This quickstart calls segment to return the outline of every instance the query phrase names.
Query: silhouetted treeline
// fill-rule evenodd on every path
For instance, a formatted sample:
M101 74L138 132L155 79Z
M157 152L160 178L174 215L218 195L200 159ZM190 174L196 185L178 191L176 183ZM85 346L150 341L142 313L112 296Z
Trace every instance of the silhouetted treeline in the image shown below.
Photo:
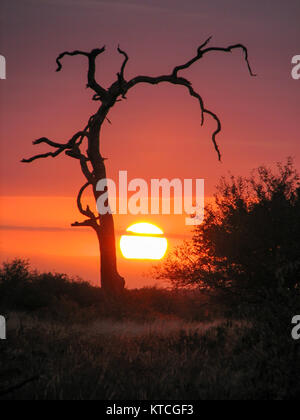
M105 293L101 289L79 279L73 279L64 274L52 273L41 273L31 269L28 261L17 259L4 263L0 269L0 305L1 313L16 311L64 322L83 322L89 319L99 319L108 318L118 320L129 320L144 321L158 319L164 319L205 320L212 316L211 310L208 311L208 299L197 292L190 292L176 291L154 288L144 288L137 290L125 290L120 296L112 296ZM213 310L215 316L217 311Z

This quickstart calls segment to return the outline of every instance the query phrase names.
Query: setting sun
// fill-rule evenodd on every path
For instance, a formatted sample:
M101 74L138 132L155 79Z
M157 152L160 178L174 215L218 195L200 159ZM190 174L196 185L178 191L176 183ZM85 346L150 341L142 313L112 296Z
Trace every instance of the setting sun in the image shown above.
M120 242L120 248L123 256L127 259L159 260L165 256L168 246L168 242L166 238L162 237L163 231L155 225L147 223L139 223L131 226L126 230L130 235L122 235Z

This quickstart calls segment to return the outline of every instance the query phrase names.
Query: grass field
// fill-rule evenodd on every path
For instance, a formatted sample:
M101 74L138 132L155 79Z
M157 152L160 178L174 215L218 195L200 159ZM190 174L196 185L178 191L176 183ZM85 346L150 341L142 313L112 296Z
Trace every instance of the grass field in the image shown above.
M156 321L149 323L121 322L105 320L84 324L65 325L53 322L41 321L27 317L20 322L20 314L12 314L8 323L8 340L1 342L0 352L1 360L0 392L28 380L35 379L18 389L2 396L3 399L117 400L136 399L196 400L239 399L291 399L299 397L299 386L294 375L297 370L293 360L295 355L292 344L287 348L285 342L279 343L277 337L268 331L256 329L244 323L219 321L202 323L179 321Z
M299 399L300 343L291 339L291 319L299 305L298 295L269 294L257 307L221 305L216 298L210 299L200 291L145 289L126 291L119 297L110 297L87 283L75 281L62 274L40 273L31 270L26 262L17 260L0 268L0 313L7 318L7 340L0 340L0 399L19 400L187 400L277 400Z

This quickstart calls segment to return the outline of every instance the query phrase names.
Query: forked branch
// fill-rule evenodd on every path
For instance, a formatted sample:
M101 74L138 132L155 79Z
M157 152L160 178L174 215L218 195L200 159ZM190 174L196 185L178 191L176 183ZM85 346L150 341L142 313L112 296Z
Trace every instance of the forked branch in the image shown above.
M21 163L30 163L38 159L41 159L50 157L54 158L61 154L65 149L66 148L59 148L54 152L50 152L36 155L30 158L26 159L22 159Z
M218 48L216 47L208 48L202 51L202 53L203 55L208 53L209 52L227 52L231 53L234 49L242 49L244 56L248 69L249 72L252 77L256 77L258 75L254 73L253 72L250 63L249 59L249 55L248 50L244 45L240 44L235 44L237 45L233 45L226 48Z
M236 49L240 49L243 51L245 60L249 71L250 75L254 77L257 75L253 73L249 60L249 57L248 50L244 45L240 44L236 44L225 48L219 47L212 47L204 49L209 43L213 37L209 37L197 50L197 55L190 60L186 63L182 65L178 66L175 67L173 71L173 75L177 76L178 72L182 70L184 70L188 68L197 61L201 59L206 54L213 51L218 52L226 52L230 53L234 50Z
M83 215L88 218L88 219L82 222L76 222L71 225L73 227L84 227L88 226L94 228L96 231L99 226L97 220L99 220L99 217L98 217L93 213L88 205L87 205L85 209L84 208L82 204L82 196L84 192L91 184L92 183L88 182L83 185L79 191L77 198L77 205L79 212Z
M56 61L58 66L56 71L58 72L61 71L62 67L61 61L66 55L70 56L74 56L81 55L87 57L89 65L88 68L88 80L87 87L91 88L101 99L101 100L105 100L107 96L107 90L97 83L95 78L96 64L96 58L105 51L105 46L100 49L93 49L90 53L77 50L72 52L64 52L57 57Z
M89 134L86 127L86 129L77 133L66 143L58 143L48 139L48 138L43 137L34 141L33 140L33 145L38 145L44 143L52 147L58 149L54 152L50 152L36 155L28 159L24 159L20 162L25 163L30 163L38 159L52 157L56 157L62 153L62 152L66 151L67 154L71 155L71 151L80 145L85 137L89 138Z
M203 126L205 114L209 115L216 121L217 125L216 129L212 134L212 141L215 149L218 155L219 160L221 160L221 153L217 141L217 135L221 132L222 128L221 122L218 116L210 110L206 108L203 100L199 93L194 90L190 81L182 77L178 77L178 73L181 71L189 68L206 54L212 51L221 52L231 52L236 49L240 49L243 51L245 60L250 74L252 77L256 76L253 72L250 65L248 51L244 45L240 44L233 45L225 48L215 47L206 48L212 38L210 37L198 48L196 56L194 57L184 64L175 67L173 71L170 75L164 75L155 77L143 76L138 76L130 80L127 84L125 93L127 93L130 89L139 84L147 84L156 85L162 83L169 83L183 86L187 88L191 96L196 98L199 103L201 111L201 123Z

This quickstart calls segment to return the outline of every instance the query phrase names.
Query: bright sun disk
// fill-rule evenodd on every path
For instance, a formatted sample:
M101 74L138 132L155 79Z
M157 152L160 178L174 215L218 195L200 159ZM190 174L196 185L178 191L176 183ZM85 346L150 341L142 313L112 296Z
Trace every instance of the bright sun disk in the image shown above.
M163 231L155 225L148 223L138 223L131 226L126 230L131 235L122 235L120 242L120 248L123 256L127 259L159 260L165 256L168 246L168 242L166 238L162 237Z

